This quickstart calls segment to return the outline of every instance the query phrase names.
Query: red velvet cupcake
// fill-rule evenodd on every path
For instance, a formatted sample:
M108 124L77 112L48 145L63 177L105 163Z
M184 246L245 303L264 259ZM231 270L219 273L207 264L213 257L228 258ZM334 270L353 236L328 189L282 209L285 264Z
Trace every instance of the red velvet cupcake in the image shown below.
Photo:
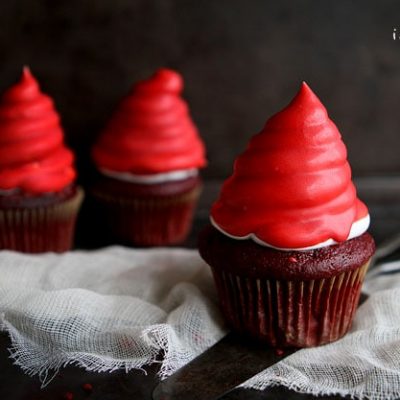
M76 172L73 166L74 157L71 151L63 144L63 132L51 98L41 92L37 82L31 74L28 68L24 68L21 80L4 93L0 102L0 249L8 249L32 253L52 251L61 252L71 249L76 218L83 196L82 190L75 185Z
M211 212L211 224L201 234L199 244L200 254L211 266L224 313L233 329L276 347L303 347L321 345L338 339L348 331L358 303L362 283L375 247L372 237L367 233L369 218L367 207L357 197L355 188L351 180L351 171L347 159L347 151L335 124L330 120L324 107L308 86L304 82L299 92L286 108L268 120L263 130L251 140L246 150L235 162L233 175L224 183L219 199L214 203Z
M183 82L181 76L172 70L160 69L152 77L136 84L128 95L122 101L95 145L92 152L93 159L101 176L93 190L94 195L103 208L110 230L122 241L144 246L155 245L164 245L182 242L190 230L192 217L201 186L198 170L205 166L204 146L190 117L186 102L182 98Z

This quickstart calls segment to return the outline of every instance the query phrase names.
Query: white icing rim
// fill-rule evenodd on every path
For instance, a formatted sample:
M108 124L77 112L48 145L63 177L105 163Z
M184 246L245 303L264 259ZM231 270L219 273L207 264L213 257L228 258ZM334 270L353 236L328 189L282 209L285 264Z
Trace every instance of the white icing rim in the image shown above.
M230 234L225 231L216 223L214 219L210 215L210 220L212 225L223 234L233 239L240 240L244 240L251 239L256 243L263 246L272 248L283 251L304 251L326 247L331 245L338 244L334 239L329 239L325 241L311 246L298 248L285 248L277 247L265 242L260 239L253 233L251 233L245 236L235 236ZM362 235L365 231L366 232L370 224L370 214L353 223L348 237L346 240L349 240Z
M179 170L164 173L145 175L141 175L124 172L113 171L105 169L100 169L100 172L107 176L117 179L133 183L148 184L154 184L166 182L177 181L185 179L190 177L194 177L198 175L198 169L194 168L189 169Z

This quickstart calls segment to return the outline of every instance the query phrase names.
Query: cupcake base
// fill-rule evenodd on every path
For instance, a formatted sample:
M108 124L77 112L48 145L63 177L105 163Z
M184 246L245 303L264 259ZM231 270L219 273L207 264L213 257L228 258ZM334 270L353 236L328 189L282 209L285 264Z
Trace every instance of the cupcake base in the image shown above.
M38 197L20 196L3 196L0 199L0 249L6 249L29 253L54 252L61 252L68 251L73 246L73 241L76 218L83 199L83 190L78 187L69 187L58 193Z
M318 346L339 339L350 329L352 320L358 304L364 278L375 247L372 237L367 233L357 238L333 246L307 251L294 251L286 252L260 246L249 240L239 241L225 236L209 225L200 235L199 248L200 254L211 267L213 274L222 310L232 329L239 333L278 348Z
M350 328L353 317L358 304L361 291L361 287L369 262L359 268L330 278L307 281L286 281L270 279L250 279L212 269L219 295L221 306L224 314L232 328L239 333L249 336L274 347L308 347L320 345L334 341L343 336Z
M94 187L92 193L100 206L107 221L107 225L112 232L120 241L141 246L151 246L175 244L183 242L189 233L195 208L201 189L201 183L198 177L176 182L152 185L142 185L123 182L108 178L101 181L98 185Z

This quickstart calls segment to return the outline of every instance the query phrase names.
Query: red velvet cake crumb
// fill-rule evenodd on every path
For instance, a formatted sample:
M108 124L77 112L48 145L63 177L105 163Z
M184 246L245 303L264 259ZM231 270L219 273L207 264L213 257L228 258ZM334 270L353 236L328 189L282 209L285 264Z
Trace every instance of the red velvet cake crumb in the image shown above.
M91 392L93 389L93 385L89 383L86 383L82 385L83 390L86 392Z

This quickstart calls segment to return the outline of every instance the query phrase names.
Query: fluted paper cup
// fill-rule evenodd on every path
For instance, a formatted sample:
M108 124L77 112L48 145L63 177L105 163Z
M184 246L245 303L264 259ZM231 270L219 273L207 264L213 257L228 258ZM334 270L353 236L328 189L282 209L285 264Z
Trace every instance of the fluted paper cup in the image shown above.
M358 304L362 285L370 261L360 267L329 278L312 280L287 281L283 280L249 278L228 273L220 269L212 269L223 312L232 328L239 333L255 338L276 348L291 347L306 347L317 346L337 340L349 330Z
M197 200L201 191L201 185L199 184L191 190L185 193L165 196L153 196L141 197L115 195L97 190L93 194L103 210L109 227L115 236L124 241L142 246L150 246L165 245L179 243L185 240L191 228L194 211L196 206Z
M82 188L77 188L76 193L71 197L59 203L52 205L28 207L8 208L0 208L0 249L6 249L30 253L51 252L64 252L70 250L73 244L75 225L78 212L84 196Z

